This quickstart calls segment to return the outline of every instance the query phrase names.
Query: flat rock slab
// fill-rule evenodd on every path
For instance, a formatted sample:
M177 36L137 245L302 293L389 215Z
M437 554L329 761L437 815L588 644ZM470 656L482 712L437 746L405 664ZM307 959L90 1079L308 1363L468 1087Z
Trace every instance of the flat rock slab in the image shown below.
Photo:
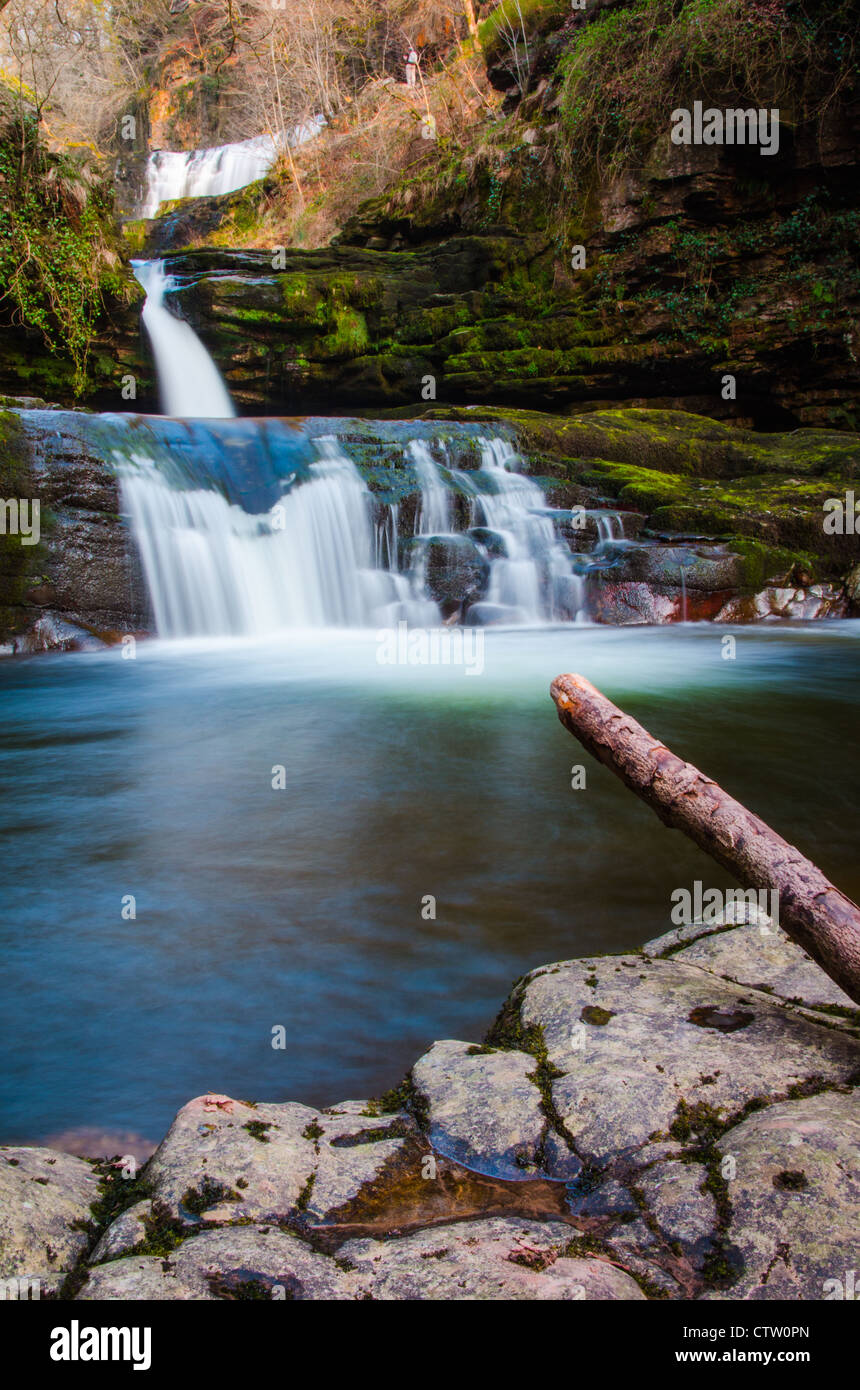
M564 1254L577 1232L561 1222L540 1223L516 1218L493 1218L428 1229L397 1240L354 1240L341 1247L339 1257L355 1267L355 1273L369 1296L376 1300L607 1300L645 1298L637 1283L623 1271L604 1260L569 1258Z
M671 1161L656 1164L647 1170L637 1184L650 1215L665 1239L673 1244L695 1269L701 1270L713 1247L717 1224L717 1209L713 1196L705 1188L707 1170L700 1164Z
M848 1272L858 1268L858 1234L860 1230L860 1089L848 1093L824 1092L813 1097L780 1103L752 1115L725 1134L718 1144L722 1155L733 1158L735 1175L727 1184L732 1213L728 1237L743 1257L744 1271L739 1281L724 1292L709 1297L757 1300L783 1299L808 1300L845 1298Z
M334 1109L325 1113L296 1103L252 1105L223 1096L194 1098L178 1113L167 1136L151 1159L147 1174L155 1198L165 1203L173 1214L186 1220L220 1223L241 1220L280 1220L298 1216L310 1221L334 1220L338 1209L356 1199L365 1185L377 1180L415 1129L407 1115L372 1117Z
M813 960L764 914L752 906L737 905L749 919L733 927L700 921L677 928L647 943L642 949L650 957L662 957L670 953L673 959L696 965L738 983L771 991L784 999L801 1002L809 1006L838 1006L856 1016L858 1011L855 1003Z
M673 959L697 966L741 984L772 991L783 999L801 1002L811 1007L823 1005L842 1008L857 1016L857 1005L813 960L780 929L774 926L763 930L759 925L750 924L700 938L674 955Z
M358 1298L361 1292L356 1276L345 1273L334 1259L318 1253L296 1236L270 1227L242 1226L207 1232L187 1240L167 1258L140 1255L114 1261L94 1269L77 1298L86 1301L109 1300L173 1300L196 1301L260 1299L276 1301L339 1300Z
M753 1098L782 1099L791 1087L812 1078L843 1083L860 1067L860 1039L843 1028L816 1022L766 994L729 983L690 964L635 955L603 957L561 963L528 976L518 995L522 1023L541 1026L550 1061L564 1074L553 1082L553 1101L580 1155L603 1161L643 1145L653 1135L667 1133L683 1101L688 1107L703 1103L729 1116Z
M73 1223L89 1223L92 1219L91 1204L99 1196L99 1180L90 1163L62 1152L45 1148L0 1146L0 1277L40 1278L49 1287L55 1287L57 1274L69 1272L88 1245L89 1237L84 1230L72 1229Z
M507 1179L520 1179L538 1174L539 1149L548 1123L541 1106L541 1094L533 1079L537 1065L534 1057L519 1051L490 1051L465 1042L448 1040L437 1042L413 1067L411 1079L427 1106L429 1140L436 1151L464 1166L491 1176Z

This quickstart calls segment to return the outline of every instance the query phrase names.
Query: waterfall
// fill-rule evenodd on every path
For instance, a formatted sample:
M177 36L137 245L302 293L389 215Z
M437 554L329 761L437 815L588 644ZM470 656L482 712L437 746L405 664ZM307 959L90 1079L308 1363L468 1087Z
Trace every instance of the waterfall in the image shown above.
M215 490L197 488L182 490L168 483L148 457L134 454L119 466L124 507L130 516L150 594L159 635L169 637L264 634L286 627L363 626L371 624L380 595L373 568L374 541L368 491L357 471L334 439L317 439L318 461L310 466L308 481L290 488L266 514L250 514Z
M287 135L262 135L245 141L192 151L155 151L149 157L147 165L147 190L137 215L143 218L155 217L162 203L179 199L223 195L237 190L265 176L286 144L295 147L314 137L324 125L324 119L319 116L307 123L297 126Z
M521 461L510 443L502 439L481 440L482 462L472 485L473 521L498 534L504 554L492 565L487 601L512 609L520 615L520 621L541 622L574 615L582 606L582 581L571 573L570 554L557 535L547 511L545 496L538 485L517 471L515 465ZM469 483L468 475L460 473L459 478Z
M124 506L136 538L159 635L166 637L258 635L296 627L435 625L442 621L530 624L575 619L584 611L583 581L556 530L541 487L518 471L519 457L506 440L479 438L482 465L477 469L439 468L424 437L409 439L403 454L413 470L420 496L412 539L400 541L398 503L378 504L336 434L313 438L314 460L298 457L292 470L261 421L242 421L220 439L213 423L190 429L194 420L222 421L236 415L214 363L190 326L168 312L164 300L172 285L161 262L135 263L135 274L148 293L142 315L153 346L165 413L183 426L166 421L150 433L154 443L169 436L172 442L149 453L136 446L114 449ZM466 535L455 533L454 489L469 498L471 524ZM288 451L312 443L294 429Z
M196 444L189 422L235 418L232 401L213 361L189 324L171 315L164 301L173 284L161 261L135 262L135 274L147 293L142 318L152 343L165 414L184 424L183 437L157 459L138 447L115 450L123 499L138 546L159 634L165 637L256 635L293 627L427 625L458 619L469 624L542 622L575 619L583 609L583 582L556 530L541 487L518 471L521 460L507 440L479 438L482 465L477 469L439 468L421 432L404 447L420 492L413 539L401 550L398 504L379 505L335 434L314 438L315 460L291 471L266 454L268 437L260 422L237 422L232 435L217 439L210 425L198 427ZM467 537L455 532L454 488L469 497L471 526ZM210 447L202 477L195 473L194 453L207 452L199 431L208 431ZM237 488L236 464L243 482Z
M377 501L348 453L355 446L336 436L342 422L326 422L332 433L308 436L299 426L252 421L204 424L188 434L184 422L160 421L127 427L114 453L123 501L137 545L160 637L264 635L288 628L434 626L449 615L469 625L492 623L529 625L576 619L584 610L583 582L564 543L557 537L540 486L513 469L518 458L505 440L479 439L481 466L476 469L425 469L431 453L421 438L399 446L422 480L426 522L415 537L398 536L398 504ZM453 532L452 496L440 497L444 477L469 499L472 526ZM249 494L248 477L266 484Z
M420 490L420 505L416 518L416 534L421 535L445 534L452 530L452 498L426 444L422 441L411 441L407 449L407 455L414 466Z
M168 415L189 418L227 418L235 415L233 404L214 362L190 325L170 313L163 302L172 285L161 261L133 262L134 273L147 295L141 315L151 342L158 376L163 412Z

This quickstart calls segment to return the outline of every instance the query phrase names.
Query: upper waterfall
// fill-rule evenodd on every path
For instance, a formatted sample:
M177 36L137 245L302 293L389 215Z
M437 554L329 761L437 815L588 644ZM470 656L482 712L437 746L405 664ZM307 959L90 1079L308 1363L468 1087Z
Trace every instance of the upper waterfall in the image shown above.
M144 218L155 218L162 203L179 199L222 195L238 190L265 176L274 163L279 152L288 144L295 147L314 137L322 127L324 121L321 116L294 128L287 134L264 134L244 141L188 151L157 150L150 154L147 164L147 187L137 215Z
M214 362L190 325L170 313L163 301L172 284L161 261L134 262L135 277L147 293L141 318L151 341L158 377L163 410L166 415L193 418L229 418L236 414L232 401Z

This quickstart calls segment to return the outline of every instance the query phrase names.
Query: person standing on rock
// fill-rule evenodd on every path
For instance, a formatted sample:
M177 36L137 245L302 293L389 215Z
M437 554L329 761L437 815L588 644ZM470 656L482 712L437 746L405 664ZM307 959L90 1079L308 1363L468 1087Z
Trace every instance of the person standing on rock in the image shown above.
M417 53L413 46L410 44L408 53L404 56L406 79L406 84L408 88L413 89L417 87L417 77L419 58Z

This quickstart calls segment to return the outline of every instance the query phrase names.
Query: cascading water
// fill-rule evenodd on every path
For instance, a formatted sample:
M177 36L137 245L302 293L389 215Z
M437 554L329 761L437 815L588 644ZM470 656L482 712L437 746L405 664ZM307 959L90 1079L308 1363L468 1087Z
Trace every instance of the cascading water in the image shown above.
M252 515L214 490L198 488L182 490L170 485L147 458L135 455L119 466L124 503L131 517L160 635L168 637L263 634L285 627L370 626L375 606L372 530L366 486L334 439L316 440L319 456L302 485L293 487L266 513Z
M137 214L143 218L155 217L162 203L179 199L222 195L235 191L265 176L273 164L279 152L288 144L294 148L317 135L325 122L321 116L307 123L296 127L286 136L261 135L245 141L192 151L155 151L149 157L147 165L147 190Z
M570 554L557 535L552 519L547 514L546 500L539 486L513 467L521 461L510 442L499 438L482 441L482 466L474 475L459 473L458 477L471 493L473 527L481 526L492 532L501 553L491 568L487 602L511 609L515 621L544 622L577 615L583 605L583 587L581 577L571 572Z
M134 274L146 293L142 315L153 349L164 413L173 416L191 418L229 418L236 414L228 392L212 359L190 325L170 313L164 302L172 284L161 261L134 262Z
M583 581L558 533L540 486L516 470L520 460L509 440L478 438L481 467L459 468L449 464L445 439L428 440L426 427L405 443L396 473L412 475L419 498L413 537L399 536L399 506L377 502L332 424L331 432L310 439L294 428L256 421L237 421L219 438L215 425L191 427L193 420L231 420L235 415L228 392L203 344L188 324L172 316L164 302L172 284L161 262L137 263L136 275L148 293L142 317L151 339L166 413L182 422L182 428L163 420L152 438L171 436L166 452L135 445L114 450L123 497L137 541L159 635L166 637L257 635L297 627L389 627L401 622L433 626L441 622L532 624L573 620L583 612ZM457 491L469 501L467 533L455 530ZM270 455L276 426L281 450L302 454L297 467ZM443 469L435 462L430 444L447 462Z
M452 497L425 442L416 440L409 443L406 451L408 460L413 464L420 491L420 504L416 517L416 535L429 535L450 533L452 525Z

